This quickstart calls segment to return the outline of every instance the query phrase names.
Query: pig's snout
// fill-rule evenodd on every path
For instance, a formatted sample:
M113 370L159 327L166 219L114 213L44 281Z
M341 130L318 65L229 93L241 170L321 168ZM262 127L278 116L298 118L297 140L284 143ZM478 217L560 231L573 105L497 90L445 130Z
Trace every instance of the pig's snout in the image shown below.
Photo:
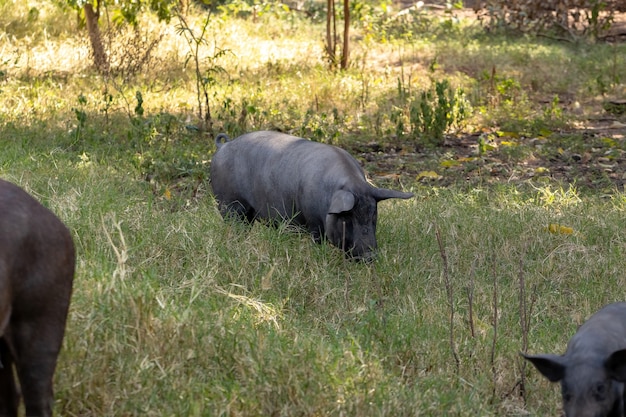
M356 245L351 248L344 248L345 254L350 260L361 262L369 263L375 260L377 254L377 250L376 243L369 245Z
M369 263L375 260L376 256L377 246L375 235L372 230L375 232L375 227L361 225L354 227L354 221L348 222L341 221L339 236L335 243L344 253L347 259L354 261Z
M350 260L358 262L370 263L374 261L376 257L376 252L374 251L369 251L359 255L346 254L349 258Z

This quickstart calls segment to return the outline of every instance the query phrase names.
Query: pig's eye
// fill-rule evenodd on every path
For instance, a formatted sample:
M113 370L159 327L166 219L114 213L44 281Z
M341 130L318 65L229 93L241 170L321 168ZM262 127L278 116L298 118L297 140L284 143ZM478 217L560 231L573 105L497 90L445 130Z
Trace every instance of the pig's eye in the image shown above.
M569 393L564 393L563 395L563 399L566 403L571 401L572 395Z
M607 388L606 384L604 382L600 382L596 384L594 388L593 395L596 400L600 401L604 400L606 396Z

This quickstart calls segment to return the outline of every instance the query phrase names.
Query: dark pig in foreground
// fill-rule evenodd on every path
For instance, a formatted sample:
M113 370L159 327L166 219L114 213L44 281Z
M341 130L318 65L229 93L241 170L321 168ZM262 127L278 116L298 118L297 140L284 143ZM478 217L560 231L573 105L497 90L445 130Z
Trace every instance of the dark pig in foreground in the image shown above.
M0 412L0 416L17 416L21 390L25 408L25 416L51 416L53 401L53 376L64 333L71 293L75 264L75 252L70 232L56 216L19 187L0 179Z
M622 302L608 305L589 318L578 330L569 342L565 354L560 356L552 354L536 355L521 354L528 360L551 382L561 382L563 409L566 417L623 417L625 412L626 352L626 303Z
M338 247L343 249L347 256L364 261L372 261L377 245L376 240L377 202L391 198L409 199L414 194L375 187L368 182L360 165L348 152L336 147L277 132L259 131L245 134L231 141L223 134L218 135L216 142L218 149L211 163L211 180L213 191L223 217L233 217L250 222L260 219L272 222L287 221L306 228L317 242L325 238Z

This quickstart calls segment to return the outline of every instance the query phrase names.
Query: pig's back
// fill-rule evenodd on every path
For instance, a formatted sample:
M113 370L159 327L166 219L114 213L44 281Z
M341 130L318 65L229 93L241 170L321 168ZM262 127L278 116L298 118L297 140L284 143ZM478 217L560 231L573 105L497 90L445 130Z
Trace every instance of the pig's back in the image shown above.
M607 305L590 317L578 330L569 342L567 350L569 354L574 354L587 355L594 352L602 356L607 356L614 351L626 348L626 303L622 302Z
M297 203L298 197L305 193L312 199L324 198L325 190L338 187L353 180L355 176L360 180L365 178L358 164L347 152L335 147L278 132L260 131L245 134L221 146L213 159L211 169L212 184L217 198L232 201L244 199L259 212L264 212L268 206L284 209L282 214L289 215L301 209Z

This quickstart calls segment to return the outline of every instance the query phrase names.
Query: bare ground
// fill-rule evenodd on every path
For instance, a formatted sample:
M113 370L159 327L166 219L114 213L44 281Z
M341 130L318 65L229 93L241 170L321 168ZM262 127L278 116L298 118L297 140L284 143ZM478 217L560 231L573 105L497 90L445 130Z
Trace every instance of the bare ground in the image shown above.
M447 138L443 146L428 148L409 142L374 142L363 145L355 145L351 151L360 158L373 181L379 185L398 183L408 184L417 181L438 186L507 183L554 180L564 184L572 184L581 188L606 192L626 190L626 124L614 119L599 122L584 128L552 132L546 137L521 137L494 132L482 132Z
M469 133L446 139L443 146L428 148L412 142L393 140L354 145L351 150L353 154L359 156L371 178L378 184L411 183L416 180L433 185L442 186L465 184L470 185L492 183L516 183L552 180L586 189L606 192L626 190L626 97L617 97L617 102L624 106L622 113L612 114L599 109L590 119L579 122L578 126L536 137L522 137L506 132L500 135L497 131ZM626 11L616 12L614 22L600 41L609 42L626 42ZM457 12L468 18L475 18L476 14L471 8L471 2L465 1L466 8ZM400 2L401 8L412 7L414 2ZM435 3L426 5L443 11L442 6Z

